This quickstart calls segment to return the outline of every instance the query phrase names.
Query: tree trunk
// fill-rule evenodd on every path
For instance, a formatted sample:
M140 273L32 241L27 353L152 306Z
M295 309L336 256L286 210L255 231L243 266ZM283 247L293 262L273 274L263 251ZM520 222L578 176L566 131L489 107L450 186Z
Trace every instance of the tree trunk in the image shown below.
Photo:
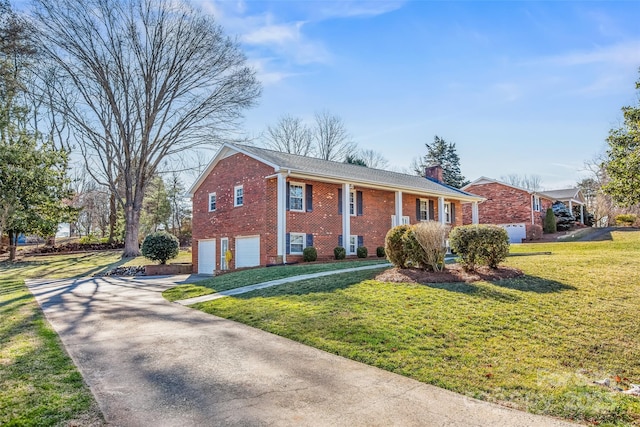
M138 240L139 230L139 223L141 207L134 203L133 205L129 204L125 207L125 244L122 257L127 258L139 256L140 252Z
M111 190L109 201L109 230L108 243L113 243L115 240L115 235L117 223L117 212L116 197L115 193Z
M8 230L7 235L8 233L9 241L9 256L8 260L10 261L14 261L16 256L16 252L17 236L12 230Z

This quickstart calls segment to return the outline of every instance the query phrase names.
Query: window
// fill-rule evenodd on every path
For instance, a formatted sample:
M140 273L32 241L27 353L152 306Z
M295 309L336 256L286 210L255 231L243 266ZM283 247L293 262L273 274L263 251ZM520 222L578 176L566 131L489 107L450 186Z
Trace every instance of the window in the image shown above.
M302 254L305 246L305 234L301 233L290 233L290 254Z
M451 204L450 202L446 202L444 205L444 213L445 223L451 223Z
M299 184L290 184L289 197L290 197L289 204L290 210L299 211L304 211L303 199L304 201L304 194L303 185Z
M234 207L241 206L243 205L243 197L244 199L243 186L241 185L239 186L235 186L234 189Z
M538 212L541 210L540 199L539 197L534 195L533 198L533 207L534 211Z
M351 216L355 216L356 214L356 191L350 191L349 200L349 204L350 214Z
M419 216L418 221L425 221L429 220L429 205L428 200L420 200L419 209Z
M349 243L349 253L354 254L352 253L356 253L357 249L357 237L359 236L350 236Z
M404 225L409 225L410 223L410 217L408 216L404 216L403 215L401 224Z
M209 194L209 212L215 211L216 209L216 207L217 197L215 192Z

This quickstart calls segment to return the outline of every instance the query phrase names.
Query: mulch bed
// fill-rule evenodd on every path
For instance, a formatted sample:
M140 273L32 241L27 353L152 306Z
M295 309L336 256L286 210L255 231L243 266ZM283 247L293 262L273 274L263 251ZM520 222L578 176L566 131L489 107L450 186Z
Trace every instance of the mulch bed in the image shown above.
M391 268L376 276L375 280L386 282L405 283L443 283L464 282L469 283L479 281L496 281L504 279L519 277L525 274L520 270L515 268L503 266L494 269L484 266L477 267L476 272L466 272L458 263L445 266L445 271L439 272L434 272L417 269L407 269Z

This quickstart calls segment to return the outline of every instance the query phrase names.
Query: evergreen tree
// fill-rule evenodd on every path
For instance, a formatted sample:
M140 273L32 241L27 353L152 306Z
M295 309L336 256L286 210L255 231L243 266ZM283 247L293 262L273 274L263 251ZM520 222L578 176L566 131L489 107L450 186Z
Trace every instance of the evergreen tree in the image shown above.
M609 147L607 154L608 158L605 162L605 168L610 181L602 188L620 205L629 207L640 203L640 104L634 107L623 107L624 122L622 127L611 130L607 140ZM636 83L636 89L640 90L640 79Z
M425 168L436 164L441 166L443 170L443 182L453 187L460 188L469 183L461 173L460 164L460 159L456 150L455 143L448 142L436 135L432 144L426 143L427 153L414 167L417 174L422 176L425 172Z

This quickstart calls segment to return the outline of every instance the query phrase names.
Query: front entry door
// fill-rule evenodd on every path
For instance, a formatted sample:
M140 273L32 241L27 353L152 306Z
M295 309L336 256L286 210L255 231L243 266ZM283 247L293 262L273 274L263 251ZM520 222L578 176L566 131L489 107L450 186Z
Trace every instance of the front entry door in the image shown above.
M229 244L228 238L221 238L220 241L221 245L220 254L221 258L220 259L220 269L222 270L226 270L228 269L228 265L226 255L228 250Z

